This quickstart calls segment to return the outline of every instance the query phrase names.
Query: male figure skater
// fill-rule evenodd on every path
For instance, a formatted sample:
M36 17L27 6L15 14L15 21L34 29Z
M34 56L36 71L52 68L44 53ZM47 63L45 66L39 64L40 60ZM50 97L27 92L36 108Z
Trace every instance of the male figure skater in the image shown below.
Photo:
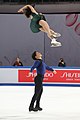
M32 72L36 67L37 75L34 79L35 85L35 89L34 94L31 101L29 108L29 111L39 111L37 110L41 111L42 109L40 106L40 101L43 90L43 85L42 84L45 72L46 72L46 70L52 71L55 75L56 73L57 72L50 67L46 65L42 59L42 54L40 52L34 51L32 55L33 60L35 60L35 61L32 67L31 68L30 72ZM35 108L34 105L35 101L36 103Z
M50 27L46 20L44 15L41 13L39 13L34 9L35 8L30 5L26 5L17 11L20 13L23 13L26 17L31 19L30 28L33 33L37 33L41 31L47 33L47 35L51 40L51 47L56 47L61 46L61 43L55 40L58 40L56 38L61 36L61 34L53 31Z

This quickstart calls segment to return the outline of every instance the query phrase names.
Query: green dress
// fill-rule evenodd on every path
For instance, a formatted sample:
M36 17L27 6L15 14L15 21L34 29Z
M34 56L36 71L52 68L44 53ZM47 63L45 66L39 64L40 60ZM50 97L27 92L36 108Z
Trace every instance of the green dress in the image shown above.
M40 14L32 13L33 18L31 20L30 27L32 32L35 33L40 32L40 29L39 28L43 27L40 25L39 24L40 19L41 20L45 20L46 21L45 17L43 16L45 15Z

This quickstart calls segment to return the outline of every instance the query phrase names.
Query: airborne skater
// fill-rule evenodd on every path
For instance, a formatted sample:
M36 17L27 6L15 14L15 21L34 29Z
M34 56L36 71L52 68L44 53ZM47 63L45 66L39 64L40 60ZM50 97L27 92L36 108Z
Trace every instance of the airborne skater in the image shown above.
M26 17L31 19L30 28L33 33L37 33L41 31L46 33L49 38L50 38L51 42L51 47L56 47L61 46L61 43L56 40L57 38L61 36L61 34L56 32L51 29L46 20L44 15L41 13L39 13L34 9L35 8L30 5L27 5L18 10L19 13L23 13Z

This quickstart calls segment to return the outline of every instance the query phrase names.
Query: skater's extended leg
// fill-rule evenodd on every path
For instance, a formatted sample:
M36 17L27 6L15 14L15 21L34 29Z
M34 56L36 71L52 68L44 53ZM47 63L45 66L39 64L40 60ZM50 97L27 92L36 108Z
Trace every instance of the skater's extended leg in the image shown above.
M52 35L50 31L50 28L47 22L43 20L40 20L39 23L39 25L43 26L41 27L43 28L39 30L41 30L48 34L48 36L51 36Z
M41 29L40 27L40 30L48 34L48 35L50 39L50 36L56 37L60 37L61 35L61 34L56 32L50 28L47 22L43 20L40 20L39 23L42 27Z

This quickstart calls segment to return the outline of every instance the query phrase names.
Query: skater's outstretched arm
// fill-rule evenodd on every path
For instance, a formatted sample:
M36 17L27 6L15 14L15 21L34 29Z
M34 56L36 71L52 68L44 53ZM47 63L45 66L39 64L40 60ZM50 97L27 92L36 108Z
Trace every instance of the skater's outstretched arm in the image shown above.
M20 13L24 13L24 9L27 9L28 6L34 14L35 13L38 14L34 8L30 5L25 5L25 6L19 9L18 12Z

